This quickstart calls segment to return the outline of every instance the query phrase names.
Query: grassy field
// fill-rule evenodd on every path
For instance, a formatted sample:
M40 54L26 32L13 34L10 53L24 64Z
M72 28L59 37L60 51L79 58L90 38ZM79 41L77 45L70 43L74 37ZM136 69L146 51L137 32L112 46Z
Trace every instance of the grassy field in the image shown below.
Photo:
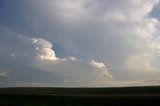
M0 106L104 106L108 105L108 106L112 105L114 106L135 105L156 106L160 105L160 87L156 86L158 87L136 87L116 88L0 88Z

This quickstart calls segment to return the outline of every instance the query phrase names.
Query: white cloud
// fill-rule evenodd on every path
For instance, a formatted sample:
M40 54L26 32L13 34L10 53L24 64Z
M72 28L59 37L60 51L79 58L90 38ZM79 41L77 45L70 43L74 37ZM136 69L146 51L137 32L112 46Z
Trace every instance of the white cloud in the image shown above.
M131 71L135 71L133 72L138 73L137 71L139 71L139 73L152 72L156 71L157 69L157 68L153 66L151 62L153 61L153 59L152 55L144 53L143 54L135 55L137 56L132 56L128 58L127 59L125 63L126 69L126 70Z
M155 65L154 67L154 59L157 57L159 49L159 44L158 40L156 36L157 36L158 30L157 25L158 27L159 23L156 19L150 19L146 18L138 25L137 25L133 28L133 32L135 35L132 43L137 49L137 53L130 55L126 60L124 64L128 71L132 70L133 71L139 71L141 73L148 71L149 72L158 71L158 67L157 69Z
M96 62L93 60L89 63L92 65L97 68L105 68L107 66L103 63Z
M45 40L40 38L36 39L37 38L32 38L31 40L36 49L38 53L36 57L37 58L47 60L56 60L57 58L55 55L55 53L52 49L52 44L49 42Z
M10 72L6 71L1 71L0 69L0 77L5 77L9 78L10 77L8 73Z

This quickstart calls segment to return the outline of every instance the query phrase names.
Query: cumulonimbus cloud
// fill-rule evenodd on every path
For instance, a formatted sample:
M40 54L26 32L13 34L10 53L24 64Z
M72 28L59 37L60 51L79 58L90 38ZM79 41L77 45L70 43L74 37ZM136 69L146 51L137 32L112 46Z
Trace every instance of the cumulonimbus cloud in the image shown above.
M78 83L81 85L86 85L88 84L93 86L95 82L98 84L103 85L101 82L101 81L105 82L106 80L106 84L105 85L107 85L107 82L113 78L113 76L112 74L107 71L109 71L109 67L103 63L97 62L93 60L89 60L85 61L86 60L77 59L73 57L61 58L56 57L54 50L52 50L52 45L49 41L42 39L38 38L38 39L35 38L30 40L34 41L33 42L33 46L34 44L37 51L38 51L34 61L32 64L33 67L43 70L64 75L67 78L64 80L68 82L66 83L70 83L70 81L73 83ZM83 79L85 82L85 83L82 81Z
M6 48L4 52L7 52L7 53L3 55L9 56L9 62L5 63L10 65L10 61L14 61L14 64L17 64L22 65L22 67L16 67L8 65L8 67L2 66L7 69L8 68L10 69L11 76L14 80L13 83L15 83L15 80L21 76L22 77L24 76L22 75L16 75L12 74L22 70L23 72L23 66L28 67L29 69L29 66L31 70L30 74L34 73L36 71L34 70L39 70L40 73L49 73L54 75L55 74L59 76L59 80L55 81L58 84L54 85L50 84L47 85L54 86L93 86L97 85L98 86L107 85L110 80L112 80L113 76L110 71L108 65L105 64L94 60L88 60L76 59L75 57L71 57L61 58L56 57L55 50L54 52L52 43L42 38L28 38L23 35L15 34L15 33L8 30L4 29L3 34L4 32L8 34L11 33L13 38L11 42L18 41L17 44L27 48L22 48L22 49L18 47L16 48L16 52L12 51L10 54L8 51L10 51L9 50L11 46L16 47L14 44L6 46ZM22 83L25 82L28 84L30 84L33 82L37 84L38 82L31 81L27 82L25 81L29 79L27 79L23 78L22 81L18 81L17 84L22 84L18 86L24 86L26 85ZM1 73L0 71L0 76L9 77L8 72L6 72L2 71ZM44 77L44 82L54 82L54 81L49 80L45 80L45 78ZM22 62L19 62L19 59L23 59L24 60L20 60ZM19 36L21 37L19 39L18 35ZM10 36L6 35L7 38L7 36L9 37ZM12 81L10 82L9 80L10 84Z
M68 83L70 82L74 85L75 83L80 85L86 81L86 84L90 82L102 83L105 84L102 76L108 76L104 78L108 78L114 75L115 80L121 80L122 83L129 80L141 80L154 77L159 74L159 65L157 65L159 61L159 28L160 24L158 19L150 15L156 4L157 6L160 0L100 0L81 0L77 1L73 0L46 0L48 1L38 0L30 1L28 0L24 2L19 0L19 2L13 2L11 6L8 1L4 2L5 11L2 13L6 15L1 18L0 26L0 33L1 37L0 42L1 61L5 59L16 59L16 61L20 61L24 64L41 71L49 73L56 73L60 74L62 79ZM63 58L56 56L54 47L54 43L60 45L65 51ZM19 14L20 19L12 12L16 10ZM109 64L112 69L111 71L107 64ZM17 22L26 24L18 24ZM7 62L2 61L6 65ZM43 12L36 12L41 11Z

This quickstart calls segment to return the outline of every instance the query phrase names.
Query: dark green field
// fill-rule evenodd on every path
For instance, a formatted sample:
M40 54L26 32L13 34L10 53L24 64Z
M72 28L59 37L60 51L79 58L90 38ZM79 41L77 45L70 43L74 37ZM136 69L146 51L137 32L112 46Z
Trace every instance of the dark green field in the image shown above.
M112 106L135 105L156 106L160 105L160 87L128 87L124 88L0 88L0 106L107 106L114 105Z

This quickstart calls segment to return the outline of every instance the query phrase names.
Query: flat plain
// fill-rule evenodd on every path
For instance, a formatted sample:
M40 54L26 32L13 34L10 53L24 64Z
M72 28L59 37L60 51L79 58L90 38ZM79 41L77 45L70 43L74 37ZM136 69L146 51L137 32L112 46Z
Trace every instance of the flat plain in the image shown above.
M24 87L4 88L0 88L0 106L108 106L122 106L135 105L156 106L160 105L160 86L149 86L147 87L126 87L106 88L61 88L41 87Z

